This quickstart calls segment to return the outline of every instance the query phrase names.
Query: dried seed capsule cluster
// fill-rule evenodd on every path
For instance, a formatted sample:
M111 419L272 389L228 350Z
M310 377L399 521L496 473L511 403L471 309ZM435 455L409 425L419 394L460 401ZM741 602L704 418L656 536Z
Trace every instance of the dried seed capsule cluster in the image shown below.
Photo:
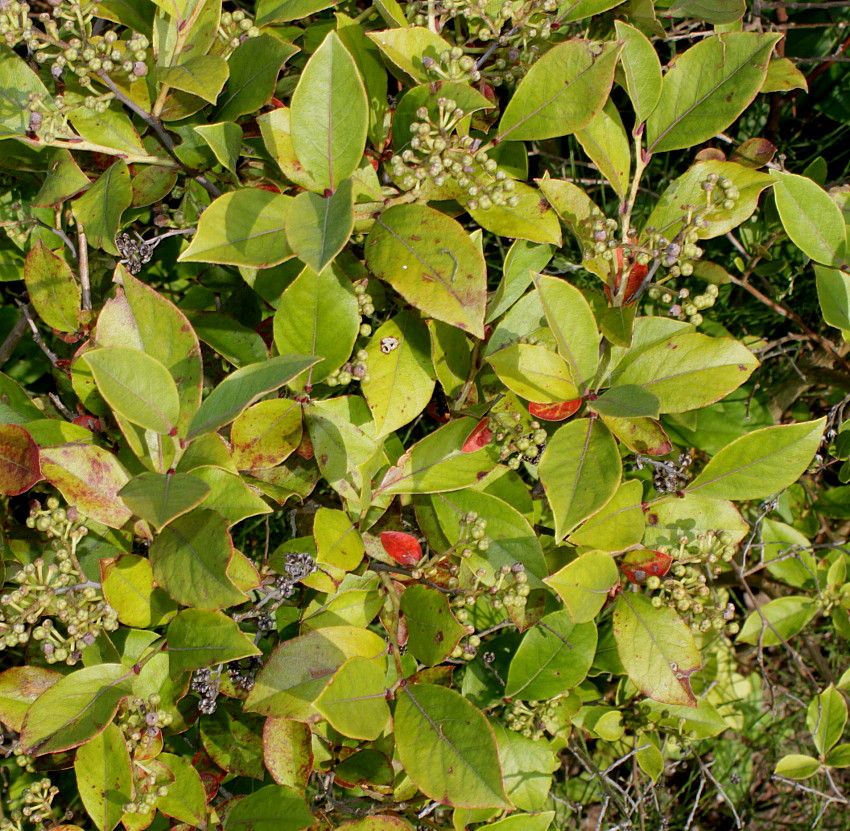
M215 669L205 668L194 670L190 684L190 689L201 696L197 706L199 713L209 715L215 713L217 706L217 699L220 689L222 665L218 665Z
M478 149L479 141L470 136L458 134L458 126L467 114L451 99L440 97L437 101L438 114L435 121L426 107L418 108L416 115L421 120L410 123L411 136L407 148L390 159L391 174L401 188L418 194L426 182L438 188L452 182L465 192L468 198L466 204L470 210L487 209L496 205L517 206L520 199L513 193L516 185L484 150Z
M682 537L676 550L672 551L666 546L660 546L658 550L671 556L675 563L665 577L651 576L646 579L645 588L651 595L652 605L656 608L668 607L676 610L690 625L692 630L697 633L719 632L724 630L732 636L739 631L739 624L734 621L735 609L734 604L719 600L710 582L721 572L721 564L731 562L735 553L732 537L726 532L708 531L694 538Z
M113 632L118 626L118 614L105 600L99 584L87 580L76 558L76 546L88 530L80 524L76 511L69 512L59 506L58 498L49 498L45 511L37 502L33 503L26 525L43 533L50 541L52 563L41 557L21 567L11 580L16 587L6 589L0 597L0 649L24 645L32 641L38 643L48 664L63 662L71 667L82 659L82 649L93 644L101 631Z

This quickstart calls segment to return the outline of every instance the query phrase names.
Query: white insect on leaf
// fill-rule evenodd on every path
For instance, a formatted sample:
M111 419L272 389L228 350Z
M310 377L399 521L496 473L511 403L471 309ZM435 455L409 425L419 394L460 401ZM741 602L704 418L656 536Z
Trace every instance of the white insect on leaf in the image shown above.
M398 338L390 336L382 338L380 345L381 353L388 354L398 348L400 342Z

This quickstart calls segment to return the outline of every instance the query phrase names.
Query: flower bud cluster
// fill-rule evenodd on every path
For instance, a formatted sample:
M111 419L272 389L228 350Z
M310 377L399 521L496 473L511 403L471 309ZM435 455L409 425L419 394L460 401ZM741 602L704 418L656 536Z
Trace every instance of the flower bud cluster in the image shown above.
M217 35L218 40L216 53L227 57L244 41L250 38L258 37L261 33L248 13L240 9L232 12L222 12L220 19Z
M22 808L10 813L10 817L0 820L0 831L20 831L23 819L35 825L44 824L52 827L55 821L52 804L53 800L59 793L59 788L52 784L51 780L45 777L28 785L21 793Z
M412 135L407 148L390 159L390 172L402 189L418 193L427 181L439 189L451 181L467 193L466 206L472 210L489 208L495 205L517 206L520 198L513 193L516 185L483 149L478 149L479 140L457 133L458 125L467 114L451 99L441 97L437 99L438 115L436 123L425 106L417 110L418 121L411 123L410 128Z
M522 563L515 563L511 566L505 564L495 571L496 582L489 586L485 581L488 572L482 568L475 571L471 585L458 591L451 601L455 616L464 625L469 618L469 610L475 606L481 598L486 598L494 609L503 609L507 607L522 608L531 590L527 583L528 579ZM475 657L477 645L471 649L461 648L461 653L451 657L471 659Z
M486 0L443 0L438 9L441 28L456 18L463 19L464 38L490 45L481 66L458 47L440 56L440 64L427 67L437 78L453 80L477 82L483 78L493 86L515 84L523 77L539 55L542 47L549 41L552 31L558 28L557 16L558 6L556 0L530 0L520 5L505 0L498 8ZM416 18L423 21L419 25L428 25L424 12Z
M721 632L725 630L730 636L738 633L739 625L734 621L735 609L733 604L719 601L709 581L721 573L721 564L731 562L735 553L732 536L727 532L709 530L692 540L687 537L680 538L678 548L672 551L666 546L659 546L658 550L671 556L674 563L665 577L652 576L646 579L645 588L651 594L651 603L656 609L666 606L675 610L685 619L695 633Z
M125 698L120 701L116 724L123 733L128 747L132 750L138 747L149 747L159 736L162 728L171 725L174 716L160 708L161 700L159 694L151 694L146 701L139 697L131 699Z
M701 312L712 307L715 303L720 290L713 284L708 284L704 293L692 296L689 289L685 287L681 288L676 295L664 287L654 286L648 290L648 298L668 306L668 316L687 321L696 327L704 322Z
M516 701L507 706L504 714L507 728L535 741L542 738L546 729L546 722L555 720L560 703L560 695L544 701L537 701L533 700L528 702Z
M41 532L50 539L52 562L39 558L21 567L11 580L15 587L5 589L0 599L0 650L27 644L32 640L39 645L47 663L63 662L71 667L82 659L82 649L93 644L101 631L114 631L118 626L118 614L105 601L99 584L86 580L76 558L76 546L88 530L79 523L76 511L60 508L58 499L51 497L45 511L35 501L26 525Z

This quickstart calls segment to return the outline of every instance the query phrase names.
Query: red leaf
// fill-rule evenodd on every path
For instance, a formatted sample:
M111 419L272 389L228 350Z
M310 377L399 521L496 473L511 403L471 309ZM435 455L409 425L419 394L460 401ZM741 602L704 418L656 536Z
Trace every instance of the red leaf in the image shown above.
M492 438L492 432L488 426L488 417L483 417L471 432L464 442L461 450L465 453L472 453L484 447L489 444Z
M535 418L546 421L561 421L573 415L580 407L582 403L582 398L554 403L535 403L533 402L529 404L529 413Z
M638 550L627 553L620 563L620 570L631 583L643 584L649 576L664 577L669 570L672 560L670 556L662 552L653 550Z
M412 535L397 531L383 531L380 538L383 548L398 564L405 566L414 566L422 559L423 553L419 542Z
M40 467L39 448L27 430L16 424L0 424L0 494L12 496L23 493L43 478Z

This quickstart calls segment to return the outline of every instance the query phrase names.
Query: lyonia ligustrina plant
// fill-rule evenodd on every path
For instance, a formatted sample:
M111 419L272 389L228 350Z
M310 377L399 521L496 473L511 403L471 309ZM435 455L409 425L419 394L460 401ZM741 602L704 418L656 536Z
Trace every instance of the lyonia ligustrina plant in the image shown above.
M827 179L824 159L801 163L807 79L791 58L800 54L775 4L526 0L258 0L256 5L217 0L0 0L0 368L0 740L0 829L233 829L237 831L773 827L759 804L797 804L800 827L846 815L843 785L850 595L842 522L849 514L843 337L850 329L847 185ZM824 373L778 403L783 369L817 354ZM783 117L794 124L787 146L776 136ZM827 83L835 58L807 78Z

